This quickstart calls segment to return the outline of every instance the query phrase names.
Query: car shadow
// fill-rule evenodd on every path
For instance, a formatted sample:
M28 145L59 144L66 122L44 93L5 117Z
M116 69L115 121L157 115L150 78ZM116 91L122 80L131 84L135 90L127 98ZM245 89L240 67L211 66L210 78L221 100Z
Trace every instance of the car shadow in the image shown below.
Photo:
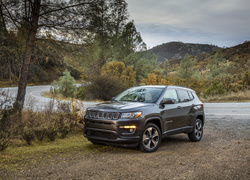
M92 151L104 153L110 153L114 154L119 153L133 153L131 154L138 153L145 153L139 150L141 149L138 147L131 148L131 147L112 146L103 144L91 144L91 143L85 147L90 151ZM191 142L186 134L177 134L179 135L174 135L166 137L167 138L162 139L161 144L158 150L156 151L160 151L167 148L173 149L171 148L178 148L178 146L181 146L186 143L191 143Z

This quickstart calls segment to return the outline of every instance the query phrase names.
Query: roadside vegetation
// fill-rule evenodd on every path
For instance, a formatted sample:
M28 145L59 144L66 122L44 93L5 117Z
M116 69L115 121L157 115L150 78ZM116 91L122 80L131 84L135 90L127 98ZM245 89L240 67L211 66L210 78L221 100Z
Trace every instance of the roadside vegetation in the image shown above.
M44 107L44 111L35 111L31 108L22 112L22 114L13 110L11 103L13 101L9 95L4 92L0 92L3 97L6 97L0 100L0 151L4 150L11 144L15 146L15 142L23 141L23 145L31 146L35 142L54 141L57 139L62 139L67 138L68 134L72 134L81 132L83 127L82 121L82 117L73 106L72 109L70 103L60 102L52 99L48 106ZM33 107L31 103L31 107Z

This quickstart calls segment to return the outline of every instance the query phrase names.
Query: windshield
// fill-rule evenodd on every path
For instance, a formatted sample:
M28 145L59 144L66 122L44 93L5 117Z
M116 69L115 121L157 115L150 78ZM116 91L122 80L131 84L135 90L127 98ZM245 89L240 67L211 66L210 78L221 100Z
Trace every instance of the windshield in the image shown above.
M134 87L136 88L131 88L118 95L114 100L117 101L127 101L138 102L155 103L159 97L163 89L164 88L158 87Z

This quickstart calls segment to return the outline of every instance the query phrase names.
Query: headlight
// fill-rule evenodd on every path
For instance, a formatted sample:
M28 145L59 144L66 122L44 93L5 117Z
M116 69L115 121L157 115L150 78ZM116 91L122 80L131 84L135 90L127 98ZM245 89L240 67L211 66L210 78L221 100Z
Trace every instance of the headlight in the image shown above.
M128 113L122 113L121 118L128 119L134 118L138 118L142 113L143 112L132 112Z

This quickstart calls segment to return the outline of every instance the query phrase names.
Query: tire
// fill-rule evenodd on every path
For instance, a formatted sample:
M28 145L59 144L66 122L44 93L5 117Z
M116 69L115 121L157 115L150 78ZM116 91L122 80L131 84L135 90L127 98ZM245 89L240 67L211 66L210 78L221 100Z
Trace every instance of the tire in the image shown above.
M201 120L200 119L196 119L194 123L192 132L188 134L189 139L194 142L200 141L202 139L203 133L203 124Z
M140 149L145 152L153 152L157 150L161 142L161 131L160 131L158 126L152 123L149 123L148 125L147 123L142 134L140 144Z

